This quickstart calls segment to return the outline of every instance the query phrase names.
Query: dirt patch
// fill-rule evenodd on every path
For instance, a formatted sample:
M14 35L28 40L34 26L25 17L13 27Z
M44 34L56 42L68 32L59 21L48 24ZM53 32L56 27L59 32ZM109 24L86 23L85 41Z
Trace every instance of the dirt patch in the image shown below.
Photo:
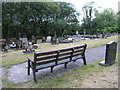
M89 77L84 80L81 86L81 88L118 88L118 67L116 66L110 69L109 68L105 70L102 72L96 73L95 75L95 73L90 75Z

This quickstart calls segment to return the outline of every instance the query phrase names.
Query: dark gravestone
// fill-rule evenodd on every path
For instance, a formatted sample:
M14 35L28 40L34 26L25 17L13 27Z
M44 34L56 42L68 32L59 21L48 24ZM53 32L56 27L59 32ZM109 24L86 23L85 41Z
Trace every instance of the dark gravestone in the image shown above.
M37 43L36 37L33 35L32 36L32 40L31 40L33 45Z
M100 62L99 64L105 66L109 66L113 64L114 62L115 64L116 55L117 47L117 43L112 41L111 42L106 44L106 50L105 61Z
M42 37L42 43L45 43L46 42L46 38L44 37Z

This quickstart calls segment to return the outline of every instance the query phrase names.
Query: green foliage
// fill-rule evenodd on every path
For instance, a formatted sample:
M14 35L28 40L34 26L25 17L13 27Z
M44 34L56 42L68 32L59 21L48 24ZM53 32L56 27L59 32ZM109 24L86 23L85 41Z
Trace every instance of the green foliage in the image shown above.
M113 10L110 8L104 9L104 11L99 13L98 14L98 10L95 8L95 4L94 2L90 2L86 4L83 6L83 11L84 15L83 22L81 25L81 29L83 30L87 30L85 31L89 34L106 33L110 32L108 33L118 32L119 26L118 28L117 21L119 22L120 15L118 14L120 13L116 14L115 14ZM94 19L93 17L94 15Z
M109 9L105 9L103 12L99 13L96 13L96 15L92 22L92 28L93 26L95 30L96 28L96 32L101 32L99 33L105 32L103 33L111 32L109 33L116 32L118 31L117 20L117 16L113 11L112 9L108 8Z
M73 24L78 23L77 17L77 13L72 4L64 2L33 2L4 2L3 4L2 2L3 16L3 38L7 38L18 37L20 33L21 34L21 38L25 33L29 39L32 36L30 35L35 35L36 37L40 37L50 35L54 35L55 32L57 32L57 36L59 36L63 34L64 30L69 30L69 28L66 29L67 26L72 23Z
M95 12L97 11L95 7L95 2L91 1L91 2L86 3L83 7L82 9L84 14L83 21L82 28L87 30L87 31L89 34L92 29L91 25L92 27L92 19L94 15Z

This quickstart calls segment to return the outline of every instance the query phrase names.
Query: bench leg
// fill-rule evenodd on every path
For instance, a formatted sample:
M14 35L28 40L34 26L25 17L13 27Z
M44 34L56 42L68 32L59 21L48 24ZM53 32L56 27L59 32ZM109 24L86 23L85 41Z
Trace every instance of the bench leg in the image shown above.
M87 65L85 55L83 58L84 65Z
M35 71L34 67L33 69L33 74L34 82L37 82Z
M65 67L67 70L67 63L65 63Z
M30 75L30 60L28 60L28 75Z
M51 67L51 73L53 73L53 67Z

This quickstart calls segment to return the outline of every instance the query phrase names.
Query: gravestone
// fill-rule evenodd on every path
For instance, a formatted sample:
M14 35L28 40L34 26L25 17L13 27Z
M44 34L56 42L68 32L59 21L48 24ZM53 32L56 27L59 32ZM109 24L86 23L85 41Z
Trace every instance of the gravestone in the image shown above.
M36 44L37 42L36 38L33 34L32 37L32 41L31 39L32 43L32 44Z
M104 66L109 66L115 63L116 56L117 48L117 43L112 41L106 44L106 50L105 61L102 61L98 64Z
M32 42L29 42L28 48L27 46L25 49L26 50L22 52L24 53L31 53L35 51L33 47Z
M17 40L16 42L18 50L19 49L21 49L22 45L22 41L21 40Z
M52 37L51 36L47 36L46 42L47 41L49 44L51 41Z
M26 48L28 45L28 39L26 38L20 38L19 40L23 41L22 42L22 48Z
M56 44L56 39L57 39L54 35L51 39L51 44L53 44L51 45Z
M42 43L45 43L46 42L46 38L44 37L42 37Z

